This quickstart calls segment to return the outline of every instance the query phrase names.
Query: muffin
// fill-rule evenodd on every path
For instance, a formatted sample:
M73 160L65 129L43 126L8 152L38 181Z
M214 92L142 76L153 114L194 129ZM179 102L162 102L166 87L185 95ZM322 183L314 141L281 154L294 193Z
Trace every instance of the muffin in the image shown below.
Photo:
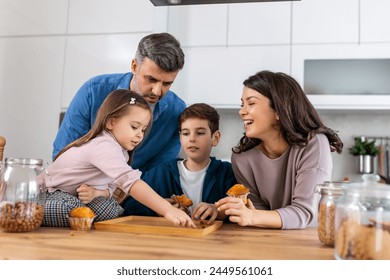
M183 210L183 211L189 215L190 215L189 207L193 205L193 201L184 194L183 194L179 196L177 195L172 195L172 197L179 205L179 209Z
M234 197L239 198L243 200L244 204L247 204L248 200L247 199L248 194L250 193L248 188L241 184L235 184L228 190L226 194L231 197Z
M70 226L72 230L90 230L95 216L94 212L88 207L78 207L73 209L69 212L69 220Z

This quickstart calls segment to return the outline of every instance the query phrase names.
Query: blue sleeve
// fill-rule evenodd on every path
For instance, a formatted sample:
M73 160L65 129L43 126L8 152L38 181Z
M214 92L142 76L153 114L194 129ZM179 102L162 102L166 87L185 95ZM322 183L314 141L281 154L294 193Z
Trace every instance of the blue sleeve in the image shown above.
M179 117L186 107L185 103L180 100L175 100L174 106L171 110L174 117L168 121L172 122L171 123L167 129L170 133L170 135L163 131L160 132L160 136L165 138L164 141L164 145L152 160L152 162L149 168L153 167L159 164L168 160L172 160L177 158L179 154L181 146L180 142L178 122Z
M123 215L126 216L132 215L147 216L157 216L157 213L156 213L152 210L146 206L139 202L131 196L127 196L129 197L123 202L121 206L125 209ZM151 188L155 190L152 185L149 184L148 181L145 181L145 173L143 173L141 179L150 185ZM156 169L152 170L148 172L155 174Z
M227 168L227 174L225 180L225 187L226 193L233 185L237 184L237 181L235 175L234 175L232 167L230 163L228 163Z
M134 168L139 169L144 172L153 168L164 162L171 160L176 159L179 154L181 145L179 136L178 119L180 115L186 106L184 102L174 96L169 95L165 101L169 103L169 107L154 120L152 127L149 133L145 138L142 144L136 149L132 165Z
M174 194L179 195L183 194L179 181L178 174L177 175L177 179L169 167L169 163L164 163L143 173L141 179L145 181L157 194L164 198L170 198ZM121 205L124 209L124 215L134 215L153 216L158 215L152 210L130 197ZM176 160L174 160L175 163L176 165Z
M207 174L207 182L213 182L212 187L204 187L204 191L202 199L208 203L213 203L227 196L226 192L230 188L237 182L232 169L230 162L220 162L217 169L214 169L213 173Z
M63 120L58 131L55 139L53 144L53 148L52 157L54 158L65 146L84 135L90 130L91 126L91 104L89 90L89 84L87 81L78 91L71 102L66 112Z
M147 207L130 196L129 195L123 203L122 204L123 209L124 207L124 211L123 215L126 216L134 215L143 216L159 216L154 211Z
M176 136L172 134L170 138L165 138L164 140L165 144L161 149L159 153L157 153L155 157L149 161L149 165L147 166L145 170L151 169L157 165L169 160L176 158L179 154L181 145L179 136L178 131Z

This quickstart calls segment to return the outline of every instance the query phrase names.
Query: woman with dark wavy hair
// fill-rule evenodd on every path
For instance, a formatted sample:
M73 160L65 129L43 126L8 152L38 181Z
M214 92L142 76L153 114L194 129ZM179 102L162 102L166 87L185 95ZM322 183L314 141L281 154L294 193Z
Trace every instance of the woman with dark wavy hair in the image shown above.
M250 191L248 202L245 206L242 200L231 197L226 197L217 202L218 210L223 211L229 216L230 221L235 222L242 226L254 226L266 228L293 229L303 228L317 224L317 218L318 198L314 191L316 185L330 180L332 168L331 152L342 153L343 143L335 131L324 125L315 109L296 80L286 74L267 71L261 71L245 80L242 96L242 107L239 112L244 123L245 133L237 146L233 148L232 161L233 169L238 182L246 186Z

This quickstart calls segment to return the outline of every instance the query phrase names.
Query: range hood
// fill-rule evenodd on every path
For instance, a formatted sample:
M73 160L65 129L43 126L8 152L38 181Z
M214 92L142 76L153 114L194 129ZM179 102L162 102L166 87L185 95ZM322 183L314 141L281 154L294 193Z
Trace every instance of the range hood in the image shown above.
M301 1L299 0L150 0L154 5L155 6L169 6L186 5L207 4L224 4L239 3L260 2L280 2L285 1L283 2L290 1Z

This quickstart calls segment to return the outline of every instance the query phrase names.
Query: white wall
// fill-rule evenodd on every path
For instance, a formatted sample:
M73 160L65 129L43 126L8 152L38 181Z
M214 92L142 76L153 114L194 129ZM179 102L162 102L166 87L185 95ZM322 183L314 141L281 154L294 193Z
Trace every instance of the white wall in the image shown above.
M5 157L23 157L42 158L46 161L51 161L52 144L58 128L60 112L65 110L74 94L85 80L94 75L105 73L128 71L139 40L144 36L156 30L154 22L161 17L159 13L149 1L139 0L30 0L0 0L0 134L7 138Z
M203 5L172 7L155 7L147 0L0 0L0 134L6 137L8 141L5 151L5 157L35 157L50 161L52 145L58 126L59 113L65 110L76 91L85 80L96 74L128 71L139 39L152 32L168 31L175 35L181 42L186 54L186 65L173 86L174 90L189 104L195 102L206 102L217 106L221 115L222 142L213 152L217 157L230 158L231 147L237 143L243 132L242 124L238 117L242 82L247 76L263 69L285 72L303 82L303 61L307 58L328 58L349 56L355 58L377 57L390 58L389 19L386 12L390 9L388 0L319 0L293 2ZM364 134L375 135L390 135L388 111L374 112L371 107L362 112L345 110L319 111L327 125L339 131L346 147L343 155L334 155L334 179L355 176L353 157L348 154L348 147L352 144L353 136Z

